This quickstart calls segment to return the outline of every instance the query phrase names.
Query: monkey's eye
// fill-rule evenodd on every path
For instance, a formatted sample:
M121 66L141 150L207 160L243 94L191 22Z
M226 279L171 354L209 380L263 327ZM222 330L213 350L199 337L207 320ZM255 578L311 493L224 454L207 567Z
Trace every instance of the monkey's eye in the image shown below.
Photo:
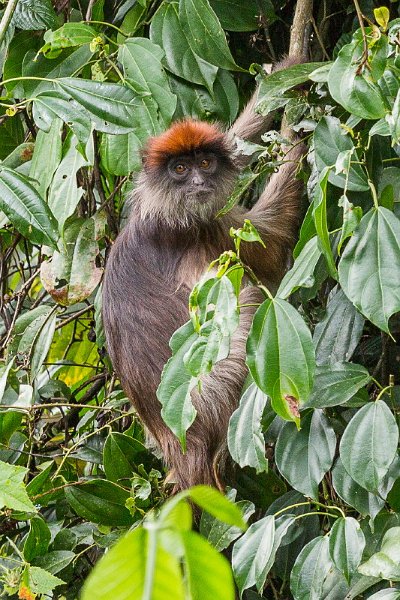
M203 159L200 163L200 167L203 169L208 169L210 167L211 161L207 159Z
M186 170L187 169L185 165L181 163L178 163L174 168L175 172L179 174L183 174Z

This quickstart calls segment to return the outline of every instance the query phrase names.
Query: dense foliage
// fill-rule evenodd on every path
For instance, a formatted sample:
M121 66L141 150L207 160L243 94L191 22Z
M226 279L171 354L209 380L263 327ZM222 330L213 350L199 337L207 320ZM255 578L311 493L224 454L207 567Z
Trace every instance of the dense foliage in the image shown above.
M260 66L287 52L294 9L310 10L311 2L282 0L95 0L9 0L0 20L0 65L2 72L0 111L0 370L0 593L3 597L89 599L234 599L234 580L242 598L256 599L335 600L363 598L391 600L400 599L400 459L399 455L400 353L396 340L400 327L400 2L319 1L295 35L303 35L311 61L265 77ZM144 432L121 389L107 357L101 319L101 278L109 247L125 221L143 142L184 115L230 123L249 95L255 73L260 86L257 111L285 113L285 119L309 143L308 159L298 176L306 181L307 200L293 264L275 295L264 287L265 300L257 310L247 343L248 385L230 423L227 444L235 466L228 498L201 485L169 500L163 464L157 454L146 448ZM185 446L185 433L195 417L189 391L225 355L238 321L238 291L246 266L239 257L241 240L260 243L250 222L232 233L232 251L216 258L217 275L198 284L191 295L188 322L172 339L173 356L166 367L159 393L164 419ZM284 136L275 130L266 135L262 146L244 144L242 150L254 156L227 205L254 202L269 175L283 159ZM200 520L196 532L192 528L193 513Z

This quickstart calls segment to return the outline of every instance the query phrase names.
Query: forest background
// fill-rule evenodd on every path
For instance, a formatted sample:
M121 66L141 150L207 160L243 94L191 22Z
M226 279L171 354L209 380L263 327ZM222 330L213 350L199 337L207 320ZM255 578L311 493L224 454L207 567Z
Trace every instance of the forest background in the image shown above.
M0 595L12 598L120 599L234 599L234 585L244 599L347 600L362 598L392 600L400 599L400 459L398 454L400 395L400 290L400 2L365 0L117 0L8 0L0 9L0 341ZM249 335L248 360L251 379L229 426L228 447L237 469L227 497L201 486L170 499L161 458L146 448L143 429L120 386L107 356L101 318L101 280L109 248L128 217L128 199L141 163L140 150L148 137L166 130L172 120L186 116L230 124L251 95L255 76L260 87L257 108L264 115L277 110L276 129L266 135L261 146L247 145L241 149L254 157L227 204L254 202L269 176L283 160L280 116L304 137L310 151L299 175L305 182L304 218L290 268L275 296L266 298ZM187 382L170 403L167 422L183 443L191 422L190 389L220 356L220 348L237 322L238 260L224 256L211 290L203 287L192 315L206 359L190 372L190 360L176 352L167 369ZM306 55L309 62L266 76L261 68L288 53ZM250 225L233 233L232 251L244 239L258 240ZM199 523L193 528L193 505L204 509Z

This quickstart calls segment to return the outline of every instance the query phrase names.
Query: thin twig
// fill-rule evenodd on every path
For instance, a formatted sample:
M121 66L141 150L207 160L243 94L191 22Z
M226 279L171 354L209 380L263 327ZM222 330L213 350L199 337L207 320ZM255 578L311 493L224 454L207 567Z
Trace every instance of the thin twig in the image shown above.
M95 2L95 0L90 0L88 6L85 19L87 20L85 21L91 21L92 16L92 12L93 6Z
M360 7L358 0L353 0L356 10L357 16L360 26L362 32L363 42L363 53L362 60L357 70L356 74L359 75L365 65L370 70L370 66L368 62L368 57L369 53L367 36L364 24L364 18L362 13Z
M0 47L3 42L9 25L11 21L12 17L18 3L18 0L9 0L7 4L6 8L0 23Z

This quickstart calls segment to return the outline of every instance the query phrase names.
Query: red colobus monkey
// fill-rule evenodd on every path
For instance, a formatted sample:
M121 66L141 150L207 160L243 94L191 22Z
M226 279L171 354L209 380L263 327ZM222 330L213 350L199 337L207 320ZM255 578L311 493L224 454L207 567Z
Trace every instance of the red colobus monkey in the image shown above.
M144 152L142 171L139 176L129 220L114 244L107 263L103 291L103 316L109 354L123 386L148 430L161 448L167 465L172 469L170 478L176 482L175 491L200 483L221 486L218 470L218 463L226 447L226 435L230 416L237 406L247 371L245 363L245 342L256 307L248 306L241 308L239 327L233 338L229 357L217 363L211 374L203 378L201 392L193 390L192 400L197 412L196 419L187 432L187 451L182 453L178 440L162 420L160 403L156 395L163 367L170 356L169 341L173 333L188 320L188 299L191 289L206 271L210 262L232 247L229 229L243 226L244 219L250 219L265 241L265 250L261 245L241 242L241 257L264 283L274 286L282 276L296 231L301 193L301 184L294 176L302 150L298 144L286 154L286 161L271 178L254 207L248 210L238 206L217 220L214 216L224 205L233 188L239 170L234 141L235 136L253 141L270 126L270 119L254 113L254 98L226 133L214 125L189 119L175 123L164 133L149 140ZM246 286L240 294L240 304L253 304L261 301L258 288Z

